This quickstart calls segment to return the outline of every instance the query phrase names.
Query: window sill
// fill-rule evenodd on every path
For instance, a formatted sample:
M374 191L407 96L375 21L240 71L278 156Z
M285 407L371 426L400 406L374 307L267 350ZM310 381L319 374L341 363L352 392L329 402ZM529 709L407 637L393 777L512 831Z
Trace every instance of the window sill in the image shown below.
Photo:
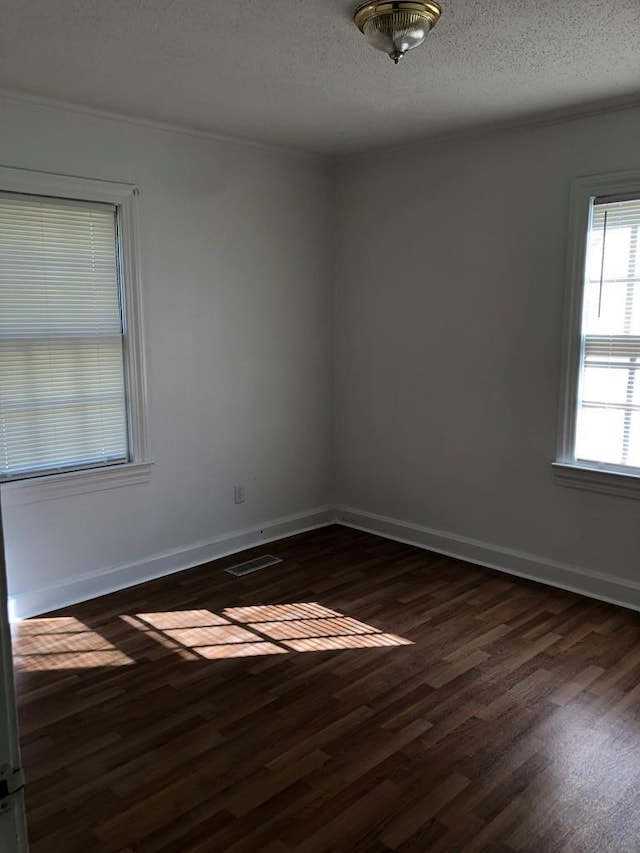
M640 499L640 475L624 472L610 471L574 464L559 462L554 462L553 465L555 481L558 485L619 496Z
M107 467L90 469L5 482L1 484L0 489L3 506L7 507L38 502L42 501L148 482L150 477L153 461L145 461Z

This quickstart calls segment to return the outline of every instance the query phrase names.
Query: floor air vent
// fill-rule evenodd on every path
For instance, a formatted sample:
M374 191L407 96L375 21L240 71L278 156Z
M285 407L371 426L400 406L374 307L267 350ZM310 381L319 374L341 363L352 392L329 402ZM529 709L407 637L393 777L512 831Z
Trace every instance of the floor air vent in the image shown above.
M241 577L279 563L283 562L283 559L270 555L265 555L224 569L224 571L236 577Z

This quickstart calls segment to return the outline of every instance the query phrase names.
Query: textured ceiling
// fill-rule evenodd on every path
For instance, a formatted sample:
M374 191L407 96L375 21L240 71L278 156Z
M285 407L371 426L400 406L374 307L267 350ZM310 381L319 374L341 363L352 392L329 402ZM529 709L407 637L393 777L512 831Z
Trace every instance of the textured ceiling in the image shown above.
M341 0L0 0L0 87L192 128L316 151L338 153L449 133L475 126L524 119L537 113L640 97L640 0L443 0L443 18L423 46L397 66L369 46L351 22L355 3Z

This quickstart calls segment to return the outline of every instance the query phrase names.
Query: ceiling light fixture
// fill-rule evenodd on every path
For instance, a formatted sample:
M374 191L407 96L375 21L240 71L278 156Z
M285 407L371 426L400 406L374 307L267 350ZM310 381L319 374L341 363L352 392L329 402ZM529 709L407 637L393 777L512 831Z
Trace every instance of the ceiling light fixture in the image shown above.
M386 52L396 64L409 51L421 45L430 31L437 23L441 14L441 6L434 0L375 0L357 8L354 17L354 22L374 48Z

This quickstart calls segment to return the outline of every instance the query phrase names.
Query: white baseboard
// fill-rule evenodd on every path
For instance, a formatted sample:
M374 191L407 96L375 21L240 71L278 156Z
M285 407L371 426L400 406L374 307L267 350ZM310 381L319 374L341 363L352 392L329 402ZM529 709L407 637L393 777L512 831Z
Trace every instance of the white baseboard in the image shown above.
M337 506L335 520L339 524L480 565L635 610L640 610L640 583L599 573L572 565L555 562L539 556L502 547L351 508Z
M222 535L186 548L158 554L144 560L73 578L53 586L19 594L11 598L10 605L13 619L21 619L35 616L159 578L264 544L335 523L538 582L632 609L640 611L640 583L595 572L572 565L552 561L542 557L348 507L335 507L326 506Z
M270 521L260 525L222 535L188 547L155 555L143 560L72 578L52 586L12 596L10 600L11 617L16 620L32 617L178 572L229 555L293 535L326 526L335 522L335 511L333 507L320 507L302 513Z

